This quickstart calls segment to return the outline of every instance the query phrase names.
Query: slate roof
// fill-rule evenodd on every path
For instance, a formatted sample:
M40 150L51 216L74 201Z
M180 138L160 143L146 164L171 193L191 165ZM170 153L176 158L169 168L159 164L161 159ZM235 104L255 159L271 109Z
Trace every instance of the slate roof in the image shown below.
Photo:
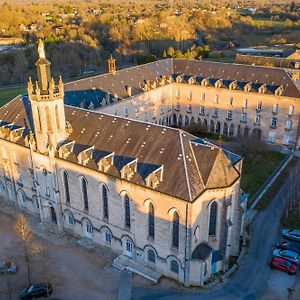
M99 113L69 106L65 106L66 119L72 126L73 131L65 143L75 141L70 161L77 163L76 156L82 151L94 146L92 159L87 166L96 169L98 160L111 153L115 154L113 168L108 173L114 176L120 177L120 168L127 163L137 159L137 172L130 181L136 184L145 185L144 179L152 172L158 168L163 166L163 179L155 190L188 201L193 201L203 192L207 189L225 187L234 183L241 176L224 151L215 145L197 142L195 137L181 130L158 125L141 122ZM0 122L12 122L17 127L25 127L27 133L31 130L33 131L30 103L27 96L20 96L0 108Z
M206 243L203 242L198 245L197 246L192 253L192 259L206 260L213 251L212 247L211 247Z
M252 65L261 66L265 66L278 68L295 69L295 62L299 61L299 59L295 59L272 57L250 55L247 55L237 54L235 58L235 63L240 64Z
M74 106L79 106L79 102L85 102L85 108L92 102L95 108L101 108L103 99L108 95L108 104L113 103L113 98L120 100L128 97L127 91L127 87L131 86L133 96L143 92L142 86L148 81L153 82L160 79L164 76L170 76L175 80L178 75L182 75L182 82L187 84L189 77L195 77L195 84L199 84L204 78L208 78L208 85L212 87L217 80L223 79L223 88L229 88L230 82L237 81L237 89L242 89L249 82L254 83L251 92L258 92L259 86L266 84L266 92L273 93L278 87L283 86L283 91L282 96L300 98L300 92L295 83L287 72L282 69L271 68L238 64L231 64L184 59L166 59L142 65L124 69L118 70L115 75L107 74L91 77L65 84L65 103Z

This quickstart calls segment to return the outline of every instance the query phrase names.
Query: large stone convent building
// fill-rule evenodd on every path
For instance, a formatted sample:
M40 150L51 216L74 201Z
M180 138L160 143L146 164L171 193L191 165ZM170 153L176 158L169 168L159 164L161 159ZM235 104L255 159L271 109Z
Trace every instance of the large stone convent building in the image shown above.
M241 157L206 141L195 137L178 128L169 128L167 124L185 125L195 122L207 125L209 130L230 135L255 133L272 142L294 146L298 140L298 107L299 92L293 80L283 70L269 69L184 60L165 60L138 67L116 71L114 59L109 60L110 74L89 78L64 85L61 78L56 83L51 76L50 63L46 58L43 43L40 41L36 84L29 80L28 94L19 96L0 109L0 197L14 203L21 209L38 215L42 222L52 222L61 230L67 230L79 238L85 238L108 247L121 254L159 273L173 278L187 285L201 285L213 274L227 267L229 256L238 254L242 223L242 213L240 191Z

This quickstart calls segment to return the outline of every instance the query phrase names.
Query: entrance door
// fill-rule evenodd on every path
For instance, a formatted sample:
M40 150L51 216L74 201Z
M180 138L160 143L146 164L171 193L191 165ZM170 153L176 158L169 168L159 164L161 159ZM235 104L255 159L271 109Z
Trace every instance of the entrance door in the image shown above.
M133 255L133 244L130 240L126 240L126 255L130 257L134 256Z
M52 223L53 221L56 225L57 224L57 220L56 213L54 207L51 206L50 208L51 212L51 217Z

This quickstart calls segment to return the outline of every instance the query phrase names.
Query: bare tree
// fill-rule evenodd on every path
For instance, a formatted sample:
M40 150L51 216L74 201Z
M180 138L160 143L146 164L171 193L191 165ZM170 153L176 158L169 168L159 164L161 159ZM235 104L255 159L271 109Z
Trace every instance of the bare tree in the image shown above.
M42 248L38 244L34 242L32 232L30 228L24 215L20 213L18 217L14 226L14 229L16 233L20 240L24 250L24 256L27 268L28 282L30 286L31 284L31 262L33 257L42 253Z

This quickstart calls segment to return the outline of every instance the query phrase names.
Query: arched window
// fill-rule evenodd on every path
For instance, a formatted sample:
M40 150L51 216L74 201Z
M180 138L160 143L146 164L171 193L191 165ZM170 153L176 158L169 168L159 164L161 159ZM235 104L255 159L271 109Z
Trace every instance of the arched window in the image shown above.
M148 237L153 238L154 240L155 230L155 222L154 211L154 207L152 203L149 203L148 221Z
M65 193L65 199L66 203L70 203L70 196L69 191L68 176L67 174L64 170L63 173L63 181Z
M70 225L74 225L74 219L73 215L69 212L68 213L68 221Z
M151 249L149 249L148 252L148 261L154 263L156 262L155 252Z
M84 209L87 210L89 209L88 200L87 187L87 183L85 178L82 178L81 180L82 190L82 194L84 205Z
M179 246L179 216L177 212L174 212L173 216L172 233L172 246L176 248L180 247Z
M212 236L216 235L217 216L217 204L215 201L211 203L210 208L209 228L209 235L213 235Z
M46 106L45 111L46 116L47 132L51 133L52 131L51 121L50 110L48 106Z
M126 226L129 230L131 225L130 210L130 202L129 198L127 194L126 193L124 198L125 214L125 228Z
M106 230L105 233L105 242L110 245L111 244L112 236L110 231L108 230Z
M171 272L178 274L179 272L179 265L177 261L173 259L172 261L171 259L170 268Z
M37 120L37 126L38 128L36 129L40 131L42 129L41 126L41 122L40 113L38 107L36 107L35 112L36 110Z
M104 218L108 219L109 215L108 214L108 196L107 189L105 185L103 185L102 188L102 192L103 206L103 210Z
M57 129L60 129L60 121L59 116L58 105L55 105L55 111L56 121Z

